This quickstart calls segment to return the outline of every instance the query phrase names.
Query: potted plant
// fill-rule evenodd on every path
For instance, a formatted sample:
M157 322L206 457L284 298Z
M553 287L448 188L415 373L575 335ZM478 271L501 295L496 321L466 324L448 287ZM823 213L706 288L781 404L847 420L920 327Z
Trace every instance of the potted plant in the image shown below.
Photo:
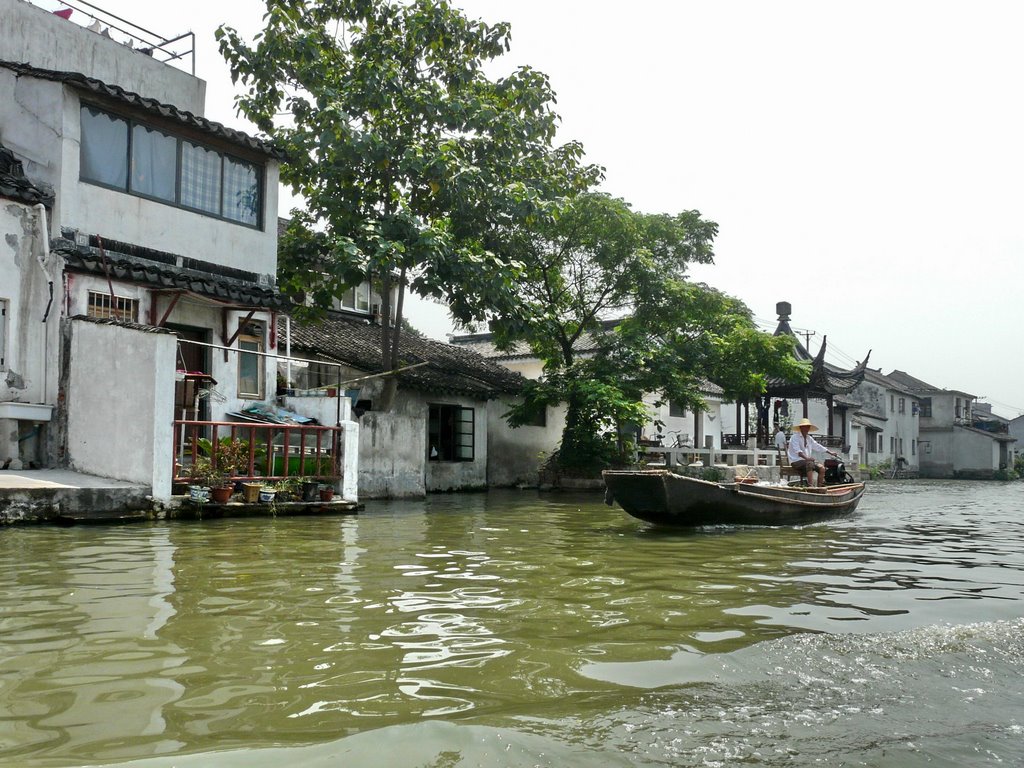
M314 502L318 499L320 484L316 478L310 477L304 477L300 479L301 491L301 498L303 502Z
M198 456L189 469L189 493L190 499L201 503L210 500L213 488L222 486L226 477L219 468L215 467L210 459L204 456Z
M234 483L232 478L243 467L248 467L249 459L249 442L228 436L219 439L215 447L212 441L206 438L200 438L197 442L198 447L203 454L197 461L205 459L219 475L211 486L211 495L216 503L226 503L234 492Z
M319 493L320 501L325 502L331 502L335 494L335 488L334 484L338 479L334 477L327 477L319 486Z

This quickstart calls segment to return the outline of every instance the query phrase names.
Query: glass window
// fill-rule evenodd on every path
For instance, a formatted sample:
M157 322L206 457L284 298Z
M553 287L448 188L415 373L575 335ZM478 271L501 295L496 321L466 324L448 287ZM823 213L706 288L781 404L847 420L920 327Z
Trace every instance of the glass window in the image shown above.
M131 161L131 192L172 202L176 201L177 139L143 125L135 124L132 128Z
M428 457L430 461L474 461L474 409L455 405L430 404L429 408L428 423Z
M925 417L931 417L932 413L932 402L930 397L926 397L921 399L920 404L920 416Z
M220 214L221 194L221 155L214 151L187 141L182 141L181 205L218 215Z
M265 359L260 353L264 352L262 328L250 323L244 328L245 333L239 336L238 345L240 351L238 365L238 398L263 400L264 369Z
M261 226L263 166L226 156L217 151L139 123L109 114L94 107L83 105L81 109L81 179L167 202L254 227ZM364 300L360 298L366 312L369 308L369 292Z
M101 184L122 189L127 189L128 165L128 122L93 108L83 106L81 110L81 163L80 174L82 178Z
M223 203L223 217L254 226L258 224L259 191L258 176L254 165L232 158L224 157Z
M669 417L681 417L685 416L686 410L682 404L670 400L669 405Z
M342 297L341 302L342 307L365 312L370 312L370 283L365 281L358 286L346 290Z

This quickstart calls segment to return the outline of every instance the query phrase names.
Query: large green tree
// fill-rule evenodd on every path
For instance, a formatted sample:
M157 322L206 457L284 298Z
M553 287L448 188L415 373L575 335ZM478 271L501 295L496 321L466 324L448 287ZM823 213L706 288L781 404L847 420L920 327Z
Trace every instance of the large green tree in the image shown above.
M691 210L674 215L636 213L623 200L588 192L570 201L558 216L543 221L519 241L523 263L530 265L519 285L522 300L515 313L491 319L499 345L525 340L544 363L544 377L530 386L524 401L509 412L512 425L527 423L541 407L564 402L568 408L560 453L563 467L590 467L612 459L616 427L629 423L644 423L648 417L641 398L651 392L691 409L703 407L702 385L709 379L721 385L729 398L746 399L762 392L769 375L802 380L808 373L792 356L792 340L759 332L745 304L705 285L687 280L688 264L712 262L717 225Z
M459 321L480 317L486 309L513 304L520 265L510 255L509 239L548 215L552 200L592 183L598 172L580 165L582 150L576 143L552 148L557 119L547 77L524 67L501 79L490 79L482 68L509 48L509 25L471 21L442 0L266 0L265 28L249 44L228 26L217 30L221 50L243 90L238 108L285 152L281 178L305 201L305 209L296 211L281 243L279 272L283 287L306 292L320 308L369 275L381 293L382 370L399 367L405 291L442 299ZM394 394L394 380L389 378L380 406L388 409Z

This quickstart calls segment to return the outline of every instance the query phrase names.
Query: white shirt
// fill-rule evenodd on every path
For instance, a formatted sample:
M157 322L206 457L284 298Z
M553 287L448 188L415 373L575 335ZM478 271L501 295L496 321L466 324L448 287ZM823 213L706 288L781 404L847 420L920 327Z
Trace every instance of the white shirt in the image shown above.
M775 446L779 449L785 450L787 447L787 440L784 431L780 430L775 434Z
M815 450L825 453L831 453L829 450L820 444L809 434L805 436L799 431L793 433L789 441L787 454L791 463L798 461L811 459ZM803 456L799 455L803 452Z

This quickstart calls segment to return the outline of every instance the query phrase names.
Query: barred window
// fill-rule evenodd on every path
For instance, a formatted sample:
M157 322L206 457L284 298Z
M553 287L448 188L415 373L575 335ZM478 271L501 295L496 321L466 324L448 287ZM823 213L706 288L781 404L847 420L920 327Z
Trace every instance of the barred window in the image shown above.
M137 322L138 318L139 300L95 291L89 291L88 296L87 316L96 318L113 319L124 321Z

